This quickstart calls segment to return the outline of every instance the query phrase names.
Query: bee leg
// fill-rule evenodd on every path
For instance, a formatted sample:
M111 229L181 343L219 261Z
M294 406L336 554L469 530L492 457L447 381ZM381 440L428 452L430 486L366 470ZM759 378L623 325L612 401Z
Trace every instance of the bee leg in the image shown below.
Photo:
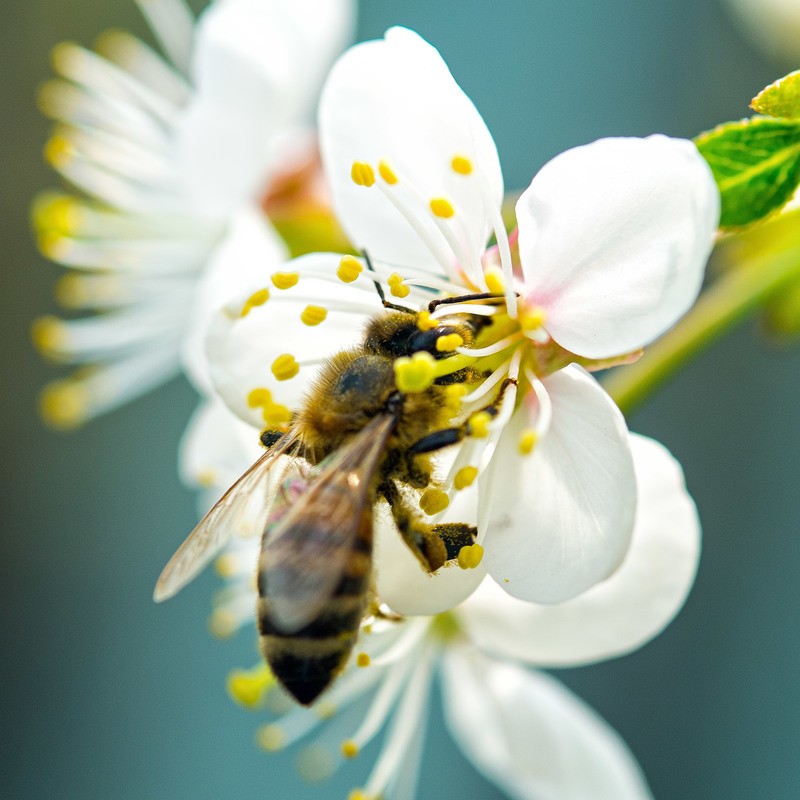
M260 433L260 440L262 445L268 450L280 440L285 435L284 431L267 428Z
M446 548L448 561L457 559L462 548L474 544L477 537L477 527L464 523L443 523L434 525L432 527L433 532L440 538Z

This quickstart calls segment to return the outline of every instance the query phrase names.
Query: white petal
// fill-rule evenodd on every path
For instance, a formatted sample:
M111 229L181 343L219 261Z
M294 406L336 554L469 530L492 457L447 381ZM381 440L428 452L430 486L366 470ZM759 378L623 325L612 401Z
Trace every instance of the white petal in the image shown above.
M602 358L637 350L667 330L689 309L699 291L719 216L719 196L709 168L692 143L658 135L643 139L610 138L565 152L546 164L517 203L520 255L524 270L526 299L548 311L547 329L556 341L565 348L588 358Z
M278 269L288 256L285 246L264 215L258 208L243 207L232 220L227 231L210 256L191 302L191 319L188 325L183 344L183 359L186 372L197 388L209 394L212 387L208 371L205 340L213 313L223 304L244 293L252 286L266 283L272 273Z
M405 616L432 615L452 609L472 593L487 574L481 564L475 569L462 569L457 566L446 566L432 576L424 570L404 542L392 521L388 508L383 503L376 509L374 566L378 596L397 613ZM439 522L459 522L475 524L477 512L477 498L475 492L465 491L458 494ZM451 462L454 454L448 454L447 462ZM420 518L426 519L420 510Z
M652 796L632 755L617 733L584 703L553 678L542 673L530 672L516 665L495 661L477 652L462 648L448 650L444 661L443 682L445 716L452 735L468 759L478 770L515 800L649 800Z
M192 68L197 90L180 123L174 152L185 181L188 196L197 211L213 215L222 213L262 191L272 171L281 166L280 136L307 123L327 65L349 36L353 12L351 0L228 0L212 4L199 21Z
M631 435L631 442L638 489L637 511L633 537L626 557L619 569L608 578L574 599L555 605L538 605L511 598L491 581L485 581L462 607L461 621L474 643L488 651L542 666L574 666L625 654L641 646L661 632L681 608L694 581L700 554L700 525L694 503L686 490L680 466L663 446L646 437Z
M355 185L350 176L353 161L367 162L377 170L378 161L387 160L401 180L386 190L408 199L425 230L443 248L446 242L433 224L427 203L434 197L448 197L458 208L453 223L463 225L471 252L482 254L489 231L478 171L488 185L484 192L498 206L502 199L503 183L496 148L482 117L454 80L438 51L408 29L392 28L383 40L367 42L350 49L334 66L320 98L320 146L337 213L352 242L388 263L442 270L406 220L376 186L369 188ZM476 169L473 175L457 175L450 166L454 155L467 157ZM415 200L408 192L411 185L420 196Z
M334 276L341 259L340 255L320 253L302 257L283 264L281 271L300 273L299 283L287 290L276 289L265 274L263 281L252 286L250 291L225 305L213 315L206 343L212 381L217 391L232 411L251 424L260 427L265 426L261 410L248 405L247 398L254 388L267 388L272 394L272 402L295 409L318 371L320 363L338 351L355 346L360 342L365 321L383 308L377 294L371 287L364 289L338 282ZM287 353L302 364L297 376L278 382L271 369L276 358ZM309 304L328 308L327 319L316 327L308 327L301 322L300 315ZM253 307L244 317L242 311L247 295L263 288L268 288L271 298L264 304ZM337 303L355 303L359 310L337 310ZM332 280L302 274L310 271L325 272Z
M484 565L491 576L511 595L529 601L555 603L574 597L608 576L621 564L631 539L636 501L636 485L626 425L621 413L599 384L581 368L572 365L548 377L544 382L552 402L552 419L549 431L529 456L520 455L518 445L523 430L534 426L537 403L531 394L506 427L480 486L481 502L488 505L487 517L481 521L481 530L486 526Z

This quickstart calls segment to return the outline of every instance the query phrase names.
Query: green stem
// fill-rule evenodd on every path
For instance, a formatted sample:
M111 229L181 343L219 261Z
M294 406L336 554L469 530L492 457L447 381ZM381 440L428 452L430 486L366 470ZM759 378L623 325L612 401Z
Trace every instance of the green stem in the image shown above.
M653 391L687 361L700 353L734 326L787 286L800 280L800 248L796 247L737 267L724 274L702 294L693 308L675 327L649 348L636 364L618 369L604 382L604 386L627 416L635 410Z

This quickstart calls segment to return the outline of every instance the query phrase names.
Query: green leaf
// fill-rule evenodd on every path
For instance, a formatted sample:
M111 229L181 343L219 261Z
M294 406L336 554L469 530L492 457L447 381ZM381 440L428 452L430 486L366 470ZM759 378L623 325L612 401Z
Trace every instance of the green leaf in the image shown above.
M773 117L800 118L800 69L776 81L761 91L751 102L751 107L756 111Z
M721 228L740 227L754 222L779 209L791 198L800 180L800 121L757 117L737 122L727 123L697 137L695 143L712 170L722 197Z

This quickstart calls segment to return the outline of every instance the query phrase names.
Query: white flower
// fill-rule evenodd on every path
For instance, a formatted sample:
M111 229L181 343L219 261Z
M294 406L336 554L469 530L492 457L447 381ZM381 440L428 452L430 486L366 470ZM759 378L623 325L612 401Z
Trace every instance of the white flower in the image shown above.
M250 281L262 279L287 253L259 207L267 192L287 171L301 167L310 143L307 127L325 70L351 33L353 0L216 0L195 23L181 0L142 0L141 6L168 58L164 59L134 37L118 32L104 35L96 53L67 42L56 47L53 60L60 79L45 85L41 94L42 109L59 123L45 151L53 167L84 196L52 193L39 199L33 211L41 248L48 257L73 269L58 286L57 297L69 309L102 313L68 321L48 316L34 323L34 340L44 352L58 361L84 366L71 377L49 385L42 396L44 418L65 428L117 406L173 376L182 364L200 389L208 389L202 339L210 309Z
M488 580L463 604L439 617L415 617L399 622L372 620L363 628L358 652L332 688L311 709L294 706L278 688L264 665L231 674L229 690L244 705L258 709L263 702L280 716L259 731L258 740L266 750L280 750L303 740L298 762L305 777L323 779L387 728L382 749L363 788L350 796L362 799L409 800L414 796L423 746L430 686L437 671L441 676L445 716L452 735L472 764L511 797L521 800L632 800L651 796L637 765L619 737L592 711L550 676L525 670L518 662L536 666L578 666L629 652L659 633L681 606L692 584L699 556L700 529L694 505L685 490L679 466L661 445L638 435L631 439L641 500L632 543L623 565L613 576L572 601L546 606L514 600ZM249 557L243 539L223 557L225 573L234 578L218 600L230 624L235 613L241 622L252 622L255 602L251 568L259 545L251 539Z
M321 253L291 262L277 278L276 302L256 304L259 294L230 303L213 321L208 343L212 378L230 408L257 426L296 405L324 357L359 340L364 320L382 307L372 285L376 277L409 308L423 308L432 297L491 292L500 298L488 306L467 302L435 308L430 318L461 312L486 314L492 321L471 347L461 347L437 369L454 371L469 363L487 377L463 399L471 430L442 481L451 497L477 475L479 540L486 552L482 565L459 582L448 569L426 582L429 589L390 602L399 613L435 613L467 596L484 569L506 592L528 601L552 603L575 597L616 571L626 554L633 528L636 491L626 425L618 409L587 371L625 362L670 327L696 299L719 214L719 197L710 171L692 143L656 135L645 139L606 139L565 152L543 167L516 205L518 229L509 240L499 211L504 187L495 145L479 113L456 84L436 50L411 31L392 28L384 39L354 46L335 63L321 96L319 128L323 160L340 220L355 245L369 254L376 273L365 272L363 260ZM505 390L488 419L475 413L495 398L506 377ZM385 599L390 568L379 572L379 591ZM452 593L430 591L437 581L450 582ZM491 233L498 245L485 251Z

